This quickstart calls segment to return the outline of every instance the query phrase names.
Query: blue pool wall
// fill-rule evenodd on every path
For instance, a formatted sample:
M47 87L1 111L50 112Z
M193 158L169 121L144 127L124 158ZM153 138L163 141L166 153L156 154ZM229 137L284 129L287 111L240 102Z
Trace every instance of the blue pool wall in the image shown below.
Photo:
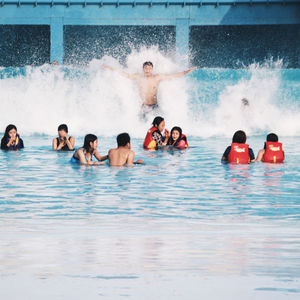
M259 0L231 1L181 1L177 0L169 1L154 1L145 0L129 1L121 0L117 1L73 0L68 1L30 0L5 0L0 2L0 33L6 32L1 40L2 58L1 65L39 64L56 60L60 63L74 63L78 61L87 61L94 57L105 54L104 48L110 48L104 35L115 36L117 27L121 31L127 29L137 37L149 36L147 30L156 38L145 40L138 38L136 42L148 45L151 41L164 46L162 50L175 52L180 55L189 53L190 61L201 66L222 67L233 67L238 60L242 61L247 58L254 60L269 56L287 56L287 63L289 67L299 67L300 63L299 47L300 1ZM93 36L104 39L105 47L94 48L92 52L87 50L81 51L88 33ZM232 53L233 47L247 50L233 53L233 60L224 65L224 59L220 53L213 51L218 45L222 40L223 53ZM125 45L127 41L120 34L113 40ZM167 36L167 43L162 42L163 36ZM130 49L125 50L121 55L126 55ZM257 48L247 51L254 45ZM203 47L208 50L203 52ZM160 34L161 30L166 33Z

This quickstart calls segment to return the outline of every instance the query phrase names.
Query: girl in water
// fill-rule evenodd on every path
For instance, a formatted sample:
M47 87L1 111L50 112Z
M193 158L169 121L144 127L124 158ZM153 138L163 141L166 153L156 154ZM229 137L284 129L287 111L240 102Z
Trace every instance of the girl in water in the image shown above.
M243 130L239 130L234 133L231 146L228 146L225 151L223 155L221 160L224 161L231 163L242 164L247 164L255 161L255 157L253 151L246 142L247 138L246 134Z
M157 116L159 117L155 117L152 123L153 126L149 129L145 138L144 143L144 148L154 150L160 147L163 147L167 145L168 140L170 136L170 132L166 129L165 128L165 122L163 117ZM164 130L164 136L162 133Z
M183 149L187 148L188 146L188 144L186 136L183 134L182 133L182 129L179 127L176 126L172 128L170 135L170 137L167 144L174 147L174 148Z
M100 155L97 150L98 142L97 136L93 135L94 134L89 134L85 136L84 143L83 147L76 150L71 160L71 162L78 163L86 165L95 165L106 164L103 161L108 159L108 155L104 156L100 156ZM98 161L92 161L92 160L93 155Z
M74 149L75 142L75 138L71 136L68 136L68 128L66 124L60 124L58 128L58 137L53 139L52 146L53 150L69 151L73 151Z
M6 127L5 133L1 141L1 149L6 150L18 150L24 148L23 140L22 140L17 132L17 129L15 125L11 124Z

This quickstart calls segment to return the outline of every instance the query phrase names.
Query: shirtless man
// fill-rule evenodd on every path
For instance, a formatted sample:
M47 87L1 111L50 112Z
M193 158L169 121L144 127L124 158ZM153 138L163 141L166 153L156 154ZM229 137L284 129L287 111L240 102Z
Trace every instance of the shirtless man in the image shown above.
M145 162L144 161L139 159L135 162L134 161L135 153L131 149L130 141L130 137L128 133L122 133L117 136L117 141L118 147L114 149L110 149L108 153L108 155L110 166L118 166L131 165L135 163L137 164L141 164Z
M157 107L157 91L160 81L175 78L180 77L197 69L197 67L194 67L185 71L167 75L161 74L153 74L153 66L152 62L148 61L143 64L143 74L130 74L120 70L117 71L122 75L128 78L135 80L137 83L139 88L139 92L140 96L143 101L142 109L148 108L153 109ZM116 72L116 69L112 67L108 66L102 66L105 68Z

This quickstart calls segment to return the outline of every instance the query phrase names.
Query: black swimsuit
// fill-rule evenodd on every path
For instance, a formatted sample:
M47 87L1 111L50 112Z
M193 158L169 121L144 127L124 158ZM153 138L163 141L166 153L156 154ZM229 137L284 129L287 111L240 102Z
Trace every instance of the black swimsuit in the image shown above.
M75 149L69 149L68 145L66 144L59 150L66 151L72 151ZM60 144L60 139L59 138L55 138L57 139L57 148ZM71 138L70 136L68 140L70 141L70 137Z

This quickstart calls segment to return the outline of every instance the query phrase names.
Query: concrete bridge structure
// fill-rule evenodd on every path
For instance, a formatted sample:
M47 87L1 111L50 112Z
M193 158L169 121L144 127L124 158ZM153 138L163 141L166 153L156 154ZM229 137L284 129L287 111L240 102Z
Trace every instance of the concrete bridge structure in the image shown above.
M195 26L226 25L257 25L300 24L300 1L292 0L223 0L219 1L207 0L203 1L189 0L185 1L179 0L164 1L160 0L46 0L0 0L0 25L45 25L50 27L50 61L56 60L61 64L64 60L64 27L72 25L87 26L91 25L98 26L174 26L176 33L176 50L180 53L189 53L190 27ZM294 42L299 43L299 35Z

